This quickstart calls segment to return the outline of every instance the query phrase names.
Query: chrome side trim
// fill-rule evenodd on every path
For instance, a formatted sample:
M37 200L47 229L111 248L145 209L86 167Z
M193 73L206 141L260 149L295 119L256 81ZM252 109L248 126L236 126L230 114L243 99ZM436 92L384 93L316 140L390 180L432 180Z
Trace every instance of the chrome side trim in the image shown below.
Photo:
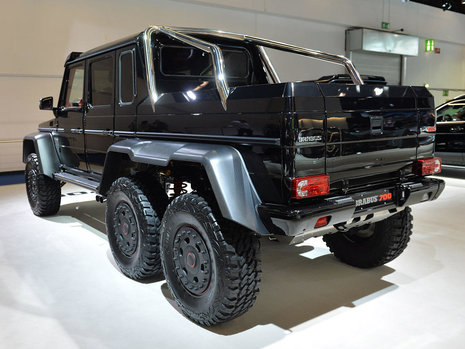
M166 133L150 132L136 132L134 136L143 137L148 137L152 138L165 139L192 140L192 139L207 140L238 143L244 144L251 143L255 143L275 145L280 145L280 138L253 137L247 136L229 136L219 135L197 134Z
M227 110L227 99L229 95L229 86L226 79L224 64L224 59L220 48L215 44L190 36L194 34L209 35L219 37L245 41L254 43L259 47L260 53L266 68L274 80L279 83L279 78L263 48L266 47L292 53L298 54L333 63L343 65L349 73L354 84L359 85L363 85L364 83L359 73L349 59L343 56L305 48L293 45L275 41L252 36L230 33L216 30L189 28L171 28L163 26L151 26L145 30L143 36L145 60L146 79L152 107L155 112L155 105L159 97L156 89L155 74L151 36L155 33L162 33L177 40L202 50L212 55L213 66L216 86L224 109Z
M91 135L98 135L109 136L113 136L113 131L111 130L97 130L87 129L83 132L86 134Z
M56 131L56 128L38 128L38 131L41 132L51 132Z
M114 135L117 136L135 136L136 134L136 132L134 131L114 131Z

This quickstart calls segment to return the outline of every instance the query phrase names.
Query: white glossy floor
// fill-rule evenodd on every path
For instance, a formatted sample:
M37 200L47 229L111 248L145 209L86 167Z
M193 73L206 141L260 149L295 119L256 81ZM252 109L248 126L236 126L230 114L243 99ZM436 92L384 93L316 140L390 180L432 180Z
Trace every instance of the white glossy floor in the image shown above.
M445 191L438 201L414 206L414 233L409 247L399 258L386 266L371 270L361 270L338 263L329 253L320 239L310 240L304 244L292 247L262 239L263 279L260 295L254 308L243 316L229 323L212 328L202 328L190 322L180 314L170 296L164 281L147 284L137 283L123 276L114 265L104 233L104 206L95 202L93 195L76 187L65 185L62 209L57 216L45 219L36 217L30 212L23 185L0 186L0 348L222 348L397 348L465 348L465 179L448 179Z

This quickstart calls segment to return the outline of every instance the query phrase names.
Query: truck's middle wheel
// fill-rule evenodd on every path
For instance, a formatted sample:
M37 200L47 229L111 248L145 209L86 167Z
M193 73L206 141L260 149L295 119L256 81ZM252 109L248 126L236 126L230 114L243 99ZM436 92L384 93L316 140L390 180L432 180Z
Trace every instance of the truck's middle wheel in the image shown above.
M209 326L232 319L246 312L254 303L259 290L261 271L261 264L258 256L259 250L259 242L257 237L245 229L231 222L223 221L219 225L211 209L203 198L193 194L185 194L174 199L165 212L160 230L161 240L161 258L166 280L172 294L182 311L191 319L200 324Z
M106 225L108 238L113 256L121 271L131 279L140 280L154 279L162 276L159 247L159 234L160 220L145 193L149 190L144 188L143 183L133 178L122 177L116 180L109 189L106 212Z

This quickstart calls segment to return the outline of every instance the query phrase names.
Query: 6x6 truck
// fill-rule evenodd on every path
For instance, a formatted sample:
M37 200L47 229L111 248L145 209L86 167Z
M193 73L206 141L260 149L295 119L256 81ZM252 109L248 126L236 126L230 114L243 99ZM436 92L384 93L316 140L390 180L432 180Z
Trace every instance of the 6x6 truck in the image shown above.
M54 108L52 96L41 99L40 109L53 111L55 118L39 125L39 132L24 137L23 154L28 199L34 215L55 215L60 208L61 186L65 183L73 183L96 192L98 201L106 202L106 228L111 251L122 273L135 280L154 279L163 275L179 307L193 321L207 326L230 320L244 313L253 305L259 290L261 267L259 256L259 236L288 235L295 244L309 237L321 236L338 259L355 267L370 268L390 262L406 248L412 229L411 205L436 199L444 188L443 180L426 177L441 171L441 160L433 156L435 132L435 114L433 97L424 87L390 86L377 77L361 77L348 58L251 36L201 29L152 26L143 32L83 53L73 51L67 58L58 103ZM316 81L281 82L265 49L273 49L339 64L346 68L347 74L323 77Z

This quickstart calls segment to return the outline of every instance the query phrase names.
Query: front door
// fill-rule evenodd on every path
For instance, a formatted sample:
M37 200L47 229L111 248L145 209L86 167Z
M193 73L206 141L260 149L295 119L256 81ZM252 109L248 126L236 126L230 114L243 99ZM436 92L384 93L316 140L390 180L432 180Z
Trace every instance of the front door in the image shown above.
M86 159L83 130L84 126L83 123L84 107L83 103L84 83L84 63L78 63L66 68L64 85L61 94L57 112L58 128L58 132L55 138L58 153L62 164L71 168L79 168L86 171Z

